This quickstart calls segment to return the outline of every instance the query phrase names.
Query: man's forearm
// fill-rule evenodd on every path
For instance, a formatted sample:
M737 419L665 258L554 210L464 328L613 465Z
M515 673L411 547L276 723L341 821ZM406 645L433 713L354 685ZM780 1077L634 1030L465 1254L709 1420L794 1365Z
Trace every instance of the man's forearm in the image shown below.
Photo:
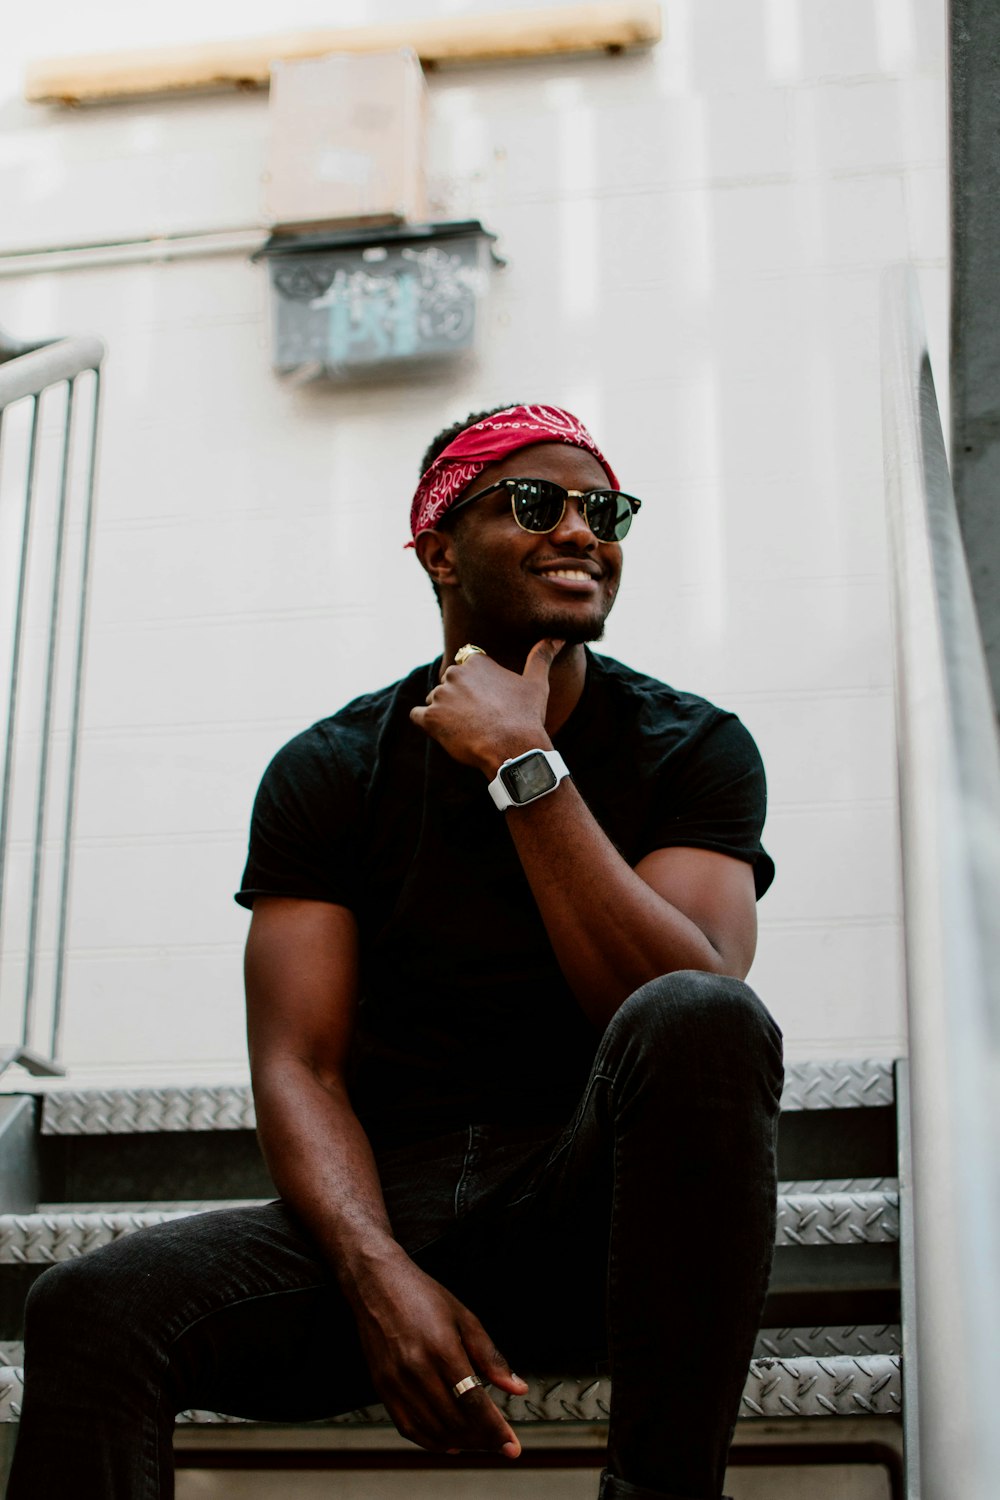
M510 832L558 961L583 1010L603 1027L626 997L642 984L660 974L686 969L727 972L724 958L697 924L653 890L626 862L601 829L570 779L551 794L505 814Z
M264 1156L279 1194L311 1232L352 1304L363 1298L368 1277L404 1255L393 1236L371 1147L341 1081L323 1078L299 1059L272 1060L254 1076L258 1131Z

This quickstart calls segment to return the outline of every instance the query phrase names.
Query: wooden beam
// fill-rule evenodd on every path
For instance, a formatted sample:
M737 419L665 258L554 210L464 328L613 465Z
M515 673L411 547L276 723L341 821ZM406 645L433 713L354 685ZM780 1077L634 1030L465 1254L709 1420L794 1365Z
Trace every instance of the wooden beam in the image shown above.
M28 65L24 95L29 102L72 105L222 89L267 89L271 62L317 57L332 52L364 52L412 47L426 67L447 63L474 63L557 54L623 50L654 45L661 37L660 6L653 0L605 0L601 2L538 10L461 16L362 27L278 33L264 38L40 60Z

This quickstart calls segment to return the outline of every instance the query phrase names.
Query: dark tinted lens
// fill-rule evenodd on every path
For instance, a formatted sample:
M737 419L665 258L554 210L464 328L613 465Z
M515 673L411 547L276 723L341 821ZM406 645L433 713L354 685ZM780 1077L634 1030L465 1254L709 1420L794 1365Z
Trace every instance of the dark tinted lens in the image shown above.
M629 531L633 513L627 497L616 491L595 491L588 493L585 503L586 520L595 537L602 542L622 541Z
M525 530L542 533L552 530L559 523L567 495L563 488L550 481L524 479L511 485L516 520Z

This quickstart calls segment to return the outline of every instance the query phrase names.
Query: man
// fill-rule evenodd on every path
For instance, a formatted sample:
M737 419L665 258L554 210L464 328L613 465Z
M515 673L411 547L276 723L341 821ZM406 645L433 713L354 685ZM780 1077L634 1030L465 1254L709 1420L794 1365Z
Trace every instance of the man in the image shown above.
M259 1133L280 1202L162 1225L44 1276L29 1301L25 1414L10 1496L60 1492L71 1462L74 1495L150 1499L170 1495L172 1414L191 1405L280 1420L319 1418L381 1398L402 1434L429 1449L519 1453L518 1438L483 1384L513 1395L527 1388L511 1368L610 1369L614 1397L601 1497L716 1497L767 1282L774 1231L774 1133L781 1079L779 1032L743 980L755 953L755 899L773 873L760 844L764 781L754 744L734 716L590 653L619 589L623 539L638 508L578 419L552 406L517 406L483 414L441 436L428 454L411 513L415 550L441 601L443 658L312 727L275 756L258 792L240 900L254 912L245 956L250 1048ZM103 1353L99 1372L89 1358L97 1328Z

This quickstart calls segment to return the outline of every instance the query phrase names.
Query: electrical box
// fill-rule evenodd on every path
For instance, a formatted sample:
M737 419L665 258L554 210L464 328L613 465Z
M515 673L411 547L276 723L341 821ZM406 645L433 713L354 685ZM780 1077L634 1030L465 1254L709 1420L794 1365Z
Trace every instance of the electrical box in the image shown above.
M500 263L492 248L494 237L477 220L375 229L273 236L254 258L268 261L271 285L274 369L304 380L318 375L335 378L400 371L424 363L439 364L471 351L483 322L483 305L489 289L490 263Z
M387 224L427 220L425 175L426 87L418 56L411 48L368 53L334 53L322 58L272 63L269 109L270 136L265 181L264 206L267 220L274 228Z

